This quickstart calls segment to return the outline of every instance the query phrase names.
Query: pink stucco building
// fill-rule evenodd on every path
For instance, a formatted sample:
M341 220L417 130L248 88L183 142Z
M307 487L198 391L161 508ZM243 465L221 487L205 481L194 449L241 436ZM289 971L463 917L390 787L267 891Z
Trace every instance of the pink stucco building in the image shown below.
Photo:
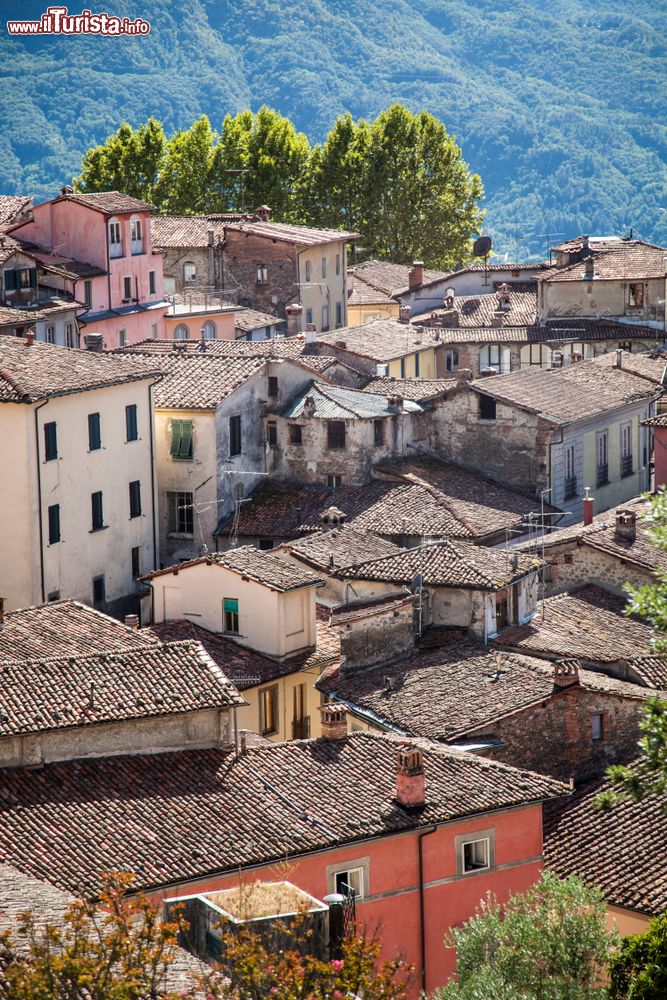
M79 319L83 334L102 334L105 349L113 349L148 338L164 338L164 317L168 304L164 298L162 254L153 251L151 239L151 205L114 191L86 194L75 193L72 188L64 187L58 197L34 207L32 217L13 226L11 234L96 266L104 273L73 281L70 291L75 299L85 304L87 311Z

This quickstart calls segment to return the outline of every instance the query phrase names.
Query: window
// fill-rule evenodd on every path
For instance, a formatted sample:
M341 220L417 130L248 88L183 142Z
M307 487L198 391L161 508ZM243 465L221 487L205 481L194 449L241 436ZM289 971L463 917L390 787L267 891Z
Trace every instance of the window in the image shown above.
M103 517L103 496L102 491L97 491L91 494L91 515L92 525L91 530L94 531L99 530L105 527Z
M344 421L327 421L327 447L330 449L344 449L346 445L346 429Z
M495 829L485 829L474 833L457 836L455 842L457 875L463 875L470 874L495 867Z
M5 291L10 291L23 290L36 287L36 268L17 268L15 269L8 269L4 271L4 277Z
M241 415L235 415L229 418L229 439L230 457L240 455L242 451L241 428Z
M137 408L136 404L130 404L125 407L126 425L126 441L129 442L138 440Z
M173 419L171 423L172 435L170 453L172 459L193 459L193 421L189 420Z
M420 373L420 356L417 352L414 357L415 377L419 377Z
M366 857L347 861L341 864L327 866L326 872L328 890L345 896L353 895L359 899L369 894L369 873L370 859Z
M276 447L278 443L277 438L277 424L275 420L270 420L272 421L267 421L267 442L270 447Z
M381 419L374 419L374 447L381 447L384 442L384 421Z
M596 432L597 479L597 486L599 487L609 482L608 471L608 431Z
M110 220L108 226L109 248L109 257L116 258L123 256L122 249L121 226L120 221L114 220Z
M274 544L272 539L260 538L259 541L259 550L265 551L273 549Z
M260 731L263 736L271 735L277 733L279 729L278 716L278 685L273 685L270 687L261 689L259 693L260 707Z
M90 309L92 306L92 281L87 279L84 283L84 304L87 309Z
M521 350L521 366L524 367L532 366L546 368L551 368L553 363L552 350L547 345L541 344L531 344L524 346Z
M324 280L327 276L327 258L324 256L321 260L321 275Z
M577 495L577 483L575 467L575 444L566 447L564 452L565 468L564 491L564 499L569 499Z
M105 583L105 577L103 575L93 578L92 582L93 600L93 604L96 608L104 604L106 598Z
M130 220L131 252L133 254L138 254L143 253L143 231L141 218L133 218Z
M337 252L335 260L335 268L336 268L335 272L338 277L341 272L341 254Z
M101 448L101 438L100 413L92 413L88 415L88 425L89 451L97 450Z
M132 297L132 276L124 276L123 281L123 301L129 301Z
M184 324L179 324L175 327L174 334L174 340L187 340L189 337L189 328Z
M490 344L481 348L480 353L480 371L487 370L493 370L498 373L507 372L510 370L510 348L506 346Z
M120 348L124 348L126 345L126 329L122 328L119 332L119 344Z
M48 527L49 545L55 544L61 541L60 528L60 509L59 504L48 506Z
M621 477L631 476L633 472L632 435L632 423L621 424Z
M184 283L192 283L196 282L197 276L196 265L192 262L188 261L183 264L183 277Z
M140 517L142 512L141 507L141 486L140 481L133 481L129 483L129 496L130 518Z
M168 522L168 530L169 534L193 535L193 492L167 492Z
M306 259L305 266L305 280L308 284L311 280L311 261Z
M445 365L446 371L457 371L459 368L459 352L455 350L447 350L445 353Z
M509 620L508 609L508 590L497 591L495 597L495 618L496 632L498 632L507 625Z
M291 444L298 445L302 445L302 425L289 425L289 439Z
M480 419L489 420L496 420L496 400L493 398L484 394L480 393L479 398L479 415Z
M632 307L642 307L644 304L644 284L640 282L638 283L629 283L629 305Z
M46 343L51 344L56 344L56 329L54 325L50 325L46 327Z
M334 490L342 486L342 475L338 474L327 474L327 484L328 488Z
M256 285L264 285L268 283L268 269L266 264L257 264L256 275Z
M306 311L306 324L308 325L312 325L313 321L313 313L312 308L308 308Z
M322 332L329 330L329 306L325 303L322 307Z
M278 378L275 376L268 376L268 395L273 398L278 397Z
M342 317L342 302L338 301L336 303L336 326L341 327L343 322Z
M591 737L592 741L600 741L604 738L603 713L597 713L592 715L591 720Z
M49 461L57 459L58 455L57 444L57 427L56 422L49 422L44 424L44 435L45 461Z
M74 348L77 346L75 332L73 323L65 323L65 343L68 348Z
M202 336L204 340L215 340L217 336L217 330L215 322L211 320L207 320L202 327Z
M400 359L400 376L403 380L406 376L406 360L404 357Z
M226 633L239 634L239 604L238 599L224 598L223 603L223 620L224 630Z
M133 578L139 577L141 574L141 546L137 546L131 548L131 573Z
M151 336L154 340L158 338L158 325L157 323L153 323L152 325L151 323Z
M307 713L307 690L305 682L294 685L293 692L293 722L303 721L306 717Z
M60 590L56 590L48 593L47 598L48 602L52 602L55 601L60 600L61 594Z
M156 294L156 280L155 271L151 270L149 273L149 294L152 295Z

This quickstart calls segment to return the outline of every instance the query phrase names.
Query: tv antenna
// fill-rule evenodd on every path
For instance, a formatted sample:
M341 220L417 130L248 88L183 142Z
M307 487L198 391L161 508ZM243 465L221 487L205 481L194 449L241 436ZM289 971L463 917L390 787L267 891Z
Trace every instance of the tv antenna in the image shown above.
M476 257L484 257L484 285L488 285L487 272L488 257L492 247L492 239L488 236L480 236L474 241L472 253Z

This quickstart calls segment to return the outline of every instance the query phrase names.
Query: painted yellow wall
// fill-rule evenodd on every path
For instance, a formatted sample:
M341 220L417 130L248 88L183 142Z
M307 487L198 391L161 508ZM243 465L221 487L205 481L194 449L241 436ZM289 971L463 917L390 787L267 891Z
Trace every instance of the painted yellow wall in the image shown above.
M190 313L175 316L165 315L165 336L167 340L173 340L175 327L181 324L187 326L189 338L197 340L201 338L201 329L206 321L214 321L216 328L216 340L235 340L235 312L228 309L219 311L211 310L200 312L194 310Z
M299 273L301 304L303 309L301 322L304 330L307 322L307 310L312 308L312 320L318 332L322 332L322 306L329 303L329 318L328 329L333 330L336 326L336 303L341 302L341 326L347 326L347 283L346 270L347 264L346 243L342 240L327 244L319 245L302 250L299 254ZM326 277L322 278L322 258L326 258ZM311 271L310 282L306 280L307 262L310 262ZM336 254L339 255L339 274L336 274Z
M390 304L384 303L375 305L371 304L357 305L348 305L348 315L347 326L355 326L362 325L370 320L391 318L392 319L399 319L400 307L398 302Z
M435 352L433 348L429 347L417 352L413 352L405 355L405 369L403 373L401 359L395 359L389 362L388 366L389 370L388 372L389 376L397 378L409 378L418 377L426 379L432 379L436 378L436 369ZM416 360L417 353L419 356L419 371L417 372Z
M260 691L274 685L278 687L278 711L279 731L264 737L274 742L292 739L293 697L294 688L304 682L306 686L306 713L310 719L310 736L317 739L321 734L321 721L319 709L321 702L321 695L313 686L319 675L319 669L312 669L293 673L271 682L243 690L242 694L249 704L237 710L238 728L260 733Z
M648 926L650 920L649 916L619 907L608 904L607 909L607 926L611 929L616 929L623 936L629 936L644 933Z

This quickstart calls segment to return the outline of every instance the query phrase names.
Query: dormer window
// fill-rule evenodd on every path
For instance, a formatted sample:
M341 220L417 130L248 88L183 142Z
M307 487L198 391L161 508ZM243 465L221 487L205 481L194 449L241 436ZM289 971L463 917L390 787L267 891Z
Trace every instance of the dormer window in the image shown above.
M108 224L108 232L109 254L110 258L117 258L123 256L122 244L121 227L120 221L112 219Z
M132 217L130 221L131 249L132 255L144 253L143 230L142 220L137 217Z

